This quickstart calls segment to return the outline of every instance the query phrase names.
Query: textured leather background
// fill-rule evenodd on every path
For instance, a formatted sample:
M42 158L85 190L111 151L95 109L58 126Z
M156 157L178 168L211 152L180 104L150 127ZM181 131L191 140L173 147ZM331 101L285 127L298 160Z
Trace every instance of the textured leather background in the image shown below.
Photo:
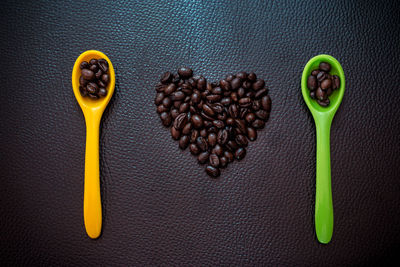
M297 1L280 2L274 1L148 1L95 1L91 3L51 1L3 1L0 8L0 88L0 162L1 166L0 203L0 262L7 265L183 265L269 265L273 266L316 265L366 265L395 258L400 239L400 121L399 97L400 71L400 6L397 1ZM153 103L155 84L165 70L175 70L183 64L214 81L228 73L243 70L255 72L267 80L273 105L270 120L255 142L251 143L245 159L228 167L217 180L210 179L187 151L181 152L159 120ZM303 67L311 57L321 53L331 54L341 62L346 76L346 90L343 102L333 122L331 135L332 181L335 222L333 239L329 245L321 245L316 240L313 226L315 181L315 129L312 118L301 98L300 80ZM107 54L116 68L117 85L115 94L103 117L100 144L102 195L104 217L103 234L96 242L86 236L83 221L83 187L85 136L84 118L72 92L70 77L75 59L86 49L97 49Z

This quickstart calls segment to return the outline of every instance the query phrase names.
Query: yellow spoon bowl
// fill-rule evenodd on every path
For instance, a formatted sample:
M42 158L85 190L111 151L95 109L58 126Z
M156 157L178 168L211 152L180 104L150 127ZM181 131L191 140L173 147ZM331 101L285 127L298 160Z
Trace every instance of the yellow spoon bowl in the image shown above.
M74 94L81 108L85 118L86 124L86 142L85 165L84 200L84 220L86 231L89 237L94 239L100 236L102 225L102 214L100 190L99 167L99 128L102 115L114 92L115 84L115 74L113 66L108 57L100 51L92 50L88 50L80 55L75 62L72 73L72 85ZM92 58L97 59L105 59L108 63L110 80L107 86L107 96L94 100L88 97L82 97L79 88L79 80L81 73L80 66L81 62L85 61L89 62Z

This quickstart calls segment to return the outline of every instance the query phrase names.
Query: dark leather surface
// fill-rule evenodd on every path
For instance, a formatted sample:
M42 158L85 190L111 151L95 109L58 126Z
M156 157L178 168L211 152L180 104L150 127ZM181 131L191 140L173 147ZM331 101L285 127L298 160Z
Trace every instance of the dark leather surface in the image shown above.
M322 265L331 266L375 264L397 258L396 249L400 241L400 174L400 126L399 91L400 55L399 4L394 1L331 1L327 3L312 1L278 3L274 1L170 1L95 1L91 3L47 1L3 1L0 10L0 52L2 64L0 71L0 161L1 165L0 196L0 261L5 265L99 265L107 266L148 265L183 265L301 266ZM255 142L251 143L245 159L228 167L217 180L210 179L189 153L181 151L160 122L153 103L154 87L162 72L175 69L185 64L212 80L218 80L228 73L243 70L255 72L267 80L273 104L270 120ZM341 62L346 76L346 90L343 102L333 122L331 134L332 179L335 223L332 243L323 246L316 241L313 222L315 185L315 126L300 93L300 80L303 67L311 57L321 53L331 54ZM83 185L85 138L85 125L82 113L73 95L70 78L73 64L80 53L89 49L97 49L107 54L116 68L117 80L116 92L102 120L100 146L102 194L104 218L102 236L94 242L86 236L83 221Z

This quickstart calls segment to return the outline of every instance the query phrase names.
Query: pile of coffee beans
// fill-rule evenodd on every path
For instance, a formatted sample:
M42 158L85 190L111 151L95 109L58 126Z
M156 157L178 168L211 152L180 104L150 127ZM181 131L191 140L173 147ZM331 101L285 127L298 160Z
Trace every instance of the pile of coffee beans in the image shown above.
M329 97L336 89L340 88L340 79L338 76L329 74L331 67L330 63L325 62L321 62L318 69L313 70L308 78L307 82L307 86L310 91L310 96L312 99L316 99L319 105L325 107L329 106L330 102Z
M179 141L179 147L184 150L189 147L190 152L197 157L199 164L207 164L205 172L212 177L219 177L221 168L226 167L235 160L242 160L245 156L249 141L254 141L257 137L257 130L264 128L266 122L269 118L271 107L271 99L268 94L268 90L265 86L265 81L257 78L255 73L240 72L235 75L229 75L224 79L218 82L209 82L202 76L194 76L191 68L181 67L176 74L169 72L163 74L160 81L156 86L155 104L163 125L170 128L172 138Z
M108 63L105 59L92 59L88 62L84 61L80 64L81 74L79 81L80 84L79 89L82 96L87 96L93 99L97 99L103 97L107 95L107 91L106 89L108 84L110 80L110 77L108 73L109 68Z

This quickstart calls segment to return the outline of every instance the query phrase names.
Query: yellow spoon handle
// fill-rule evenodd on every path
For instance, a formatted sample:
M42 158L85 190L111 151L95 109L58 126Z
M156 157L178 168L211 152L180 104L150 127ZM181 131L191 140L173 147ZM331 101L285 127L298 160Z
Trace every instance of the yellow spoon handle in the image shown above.
M97 114L88 112L85 116L86 122L86 143L85 166L84 198L84 220L86 231L89 237L93 239L100 236L102 225L102 213L100 189L99 164L99 128L101 116Z

